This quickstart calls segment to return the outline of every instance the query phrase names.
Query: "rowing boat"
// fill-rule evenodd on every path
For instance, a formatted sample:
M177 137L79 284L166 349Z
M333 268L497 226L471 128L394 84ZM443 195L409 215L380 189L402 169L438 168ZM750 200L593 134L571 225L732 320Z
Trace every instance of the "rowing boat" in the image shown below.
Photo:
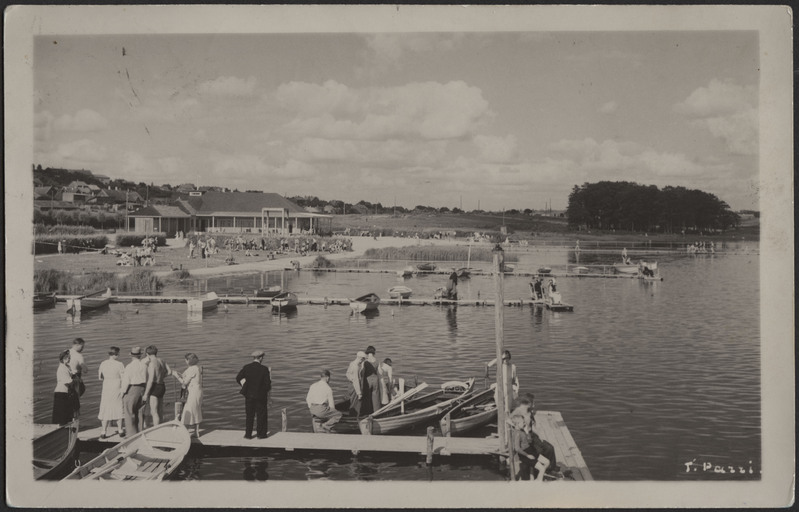
M76 313L86 310L93 310L102 308L109 305L112 295L111 289L107 288L104 293L102 290L77 298L67 300L67 310Z
M409 266L405 268L396 272L398 277L402 277L403 278L412 276L414 272L413 266Z
M468 399L457 405L444 415L439 421L442 435L447 436L458 435L485 425L496 419L497 415L497 408L495 400L495 393L494 386L473 395Z
M45 309L54 306L56 302L56 293L54 292L52 293L36 293L33 298L33 309Z
M282 286L277 285L267 287L255 290L255 296L261 298L267 298L274 297L282 292Z
M421 271L433 271L437 268L435 264L431 263L423 263L417 265L417 269Z
M273 311L285 311L297 308L298 302L298 298L295 293L286 291L278 294L272 298L271 303Z
M218 305L219 298L215 292L209 292L202 296L190 299L187 302L189 312L204 311L216 308Z
M407 299L411 297L412 291L409 287L403 286L395 286L388 289L389 297L394 299L398 298Z
M380 302L380 297L373 293L370 293L357 298L350 301L350 306L354 312L361 312L372 311L377 309Z
M428 394L407 400L395 400L360 421L359 426L361 433L366 435L387 434L423 426L435 421L471 394L474 379L470 379L468 382L444 383L441 388Z
M72 422L61 425L49 425L38 424L34 425L33 456L33 469L34 479L59 479L72 468L77 455L78 419L74 419Z
M166 479L175 472L188 452L191 444L190 433L178 419L147 429L102 452L99 456L74 470L65 480L79 479L84 480L137 480L141 481Z

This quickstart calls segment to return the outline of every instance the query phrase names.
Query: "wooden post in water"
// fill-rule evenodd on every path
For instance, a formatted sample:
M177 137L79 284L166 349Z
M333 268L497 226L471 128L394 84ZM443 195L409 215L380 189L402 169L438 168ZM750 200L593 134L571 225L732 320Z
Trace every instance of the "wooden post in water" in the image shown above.
M499 446L501 452L507 452L507 428L506 421L507 411L505 407L504 372L504 368L501 362L504 349L504 313L503 309L504 303L503 280L502 270L504 263L504 251L498 243L493 250L493 268L495 279L496 298L495 303L495 330L496 352L497 369L496 376L496 384L498 419L498 426Z

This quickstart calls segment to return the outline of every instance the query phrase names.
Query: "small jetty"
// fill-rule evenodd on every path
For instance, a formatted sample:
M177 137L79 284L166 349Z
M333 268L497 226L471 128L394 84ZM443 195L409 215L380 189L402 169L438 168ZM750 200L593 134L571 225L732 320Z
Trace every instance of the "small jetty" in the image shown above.
M380 299L380 305L399 306L476 306L490 307L496 305L496 301L480 299L462 299L454 300L431 297L427 298L421 297L406 299ZM187 303L194 297L180 296L142 295L120 295L111 297L111 303ZM267 306L272 304L272 298L258 297L247 295L227 295L218 297L218 303L223 304L261 305ZM297 305L346 306L350 306L351 298L336 297L297 298ZM513 307L549 307L544 301L519 298L504 300L503 305ZM71 296L64 295L56 297L57 301L64 302Z
M262 451L340 451L356 453L363 452L391 454L396 453L411 453L429 457L434 456L464 455L475 456L500 456L499 438L495 437L454 437L432 436L432 444L427 436L421 435L410 436L345 434L329 434L280 431L264 439L243 439L243 430L221 430L202 431L199 439L192 439L192 450L227 449ZM540 435L554 446L558 463L564 471L571 470L572 479L586 481L592 480L591 474L560 413L555 411L536 411L535 416L536 428ZM119 443L121 439L115 434L100 440L102 429L98 427L79 432L79 440L83 443L94 443L106 447Z

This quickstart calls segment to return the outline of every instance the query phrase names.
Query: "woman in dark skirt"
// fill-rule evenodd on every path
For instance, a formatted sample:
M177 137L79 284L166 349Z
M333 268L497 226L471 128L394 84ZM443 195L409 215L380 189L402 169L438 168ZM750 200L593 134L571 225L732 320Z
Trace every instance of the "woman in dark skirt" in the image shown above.
M66 350L60 353L59 360L60 362L57 371L57 382L54 393L54 397L52 417L52 423L61 425L72 421L74 416L75 406L73 382L73 378L69 368L70 356L70 351Z

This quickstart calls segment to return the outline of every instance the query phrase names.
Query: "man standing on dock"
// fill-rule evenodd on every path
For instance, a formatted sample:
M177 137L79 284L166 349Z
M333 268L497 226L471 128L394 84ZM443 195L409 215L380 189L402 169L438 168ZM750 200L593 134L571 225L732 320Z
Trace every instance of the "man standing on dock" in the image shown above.
M171 374L171 369L167 363L161 359L157 357L158 349L155 345L150 345L145 350L147 356L146 360L147 372L147 382L143 398L143 402L149 402L150 410L153 422L153 426L159 425L162 421L163 415L163 400L166 390L164 379L166 376Z
M330 371L326 369L320 373L320 380L311 385L306 397L306 402L308 406L314 422L314 431L317 432L317 420L321 423L320 427L324 433L331 433L333 426L342 418L342 413L336 410L332 389L329 385L330 377Z
M366 353L362 351L358 351L354 360L349 365L346 375L347 379L351 382L352 388L350 395L350 416L354 412L355 417L360 417L363 394L363 364L366 358Z
M252 433L255 419L257 416L257 425L256 432L257 438L262 439L268 437L268 410L269 394L271 390L271 378L269 369L261 364L265 354L263 350L255 350L252 354L254 361L244 366L236 376L236 380L241 387L240 393L245 397L245 439L252 439Z
M142 352L141 348L137 346L132 348L130 353L131 357L131 362L127 365L123 374L121 387L122 389L123 410L127 434L129 436L138 433L140 429L140 421L139 412L144 404L142 399L147 381L147 368L141 360Z

